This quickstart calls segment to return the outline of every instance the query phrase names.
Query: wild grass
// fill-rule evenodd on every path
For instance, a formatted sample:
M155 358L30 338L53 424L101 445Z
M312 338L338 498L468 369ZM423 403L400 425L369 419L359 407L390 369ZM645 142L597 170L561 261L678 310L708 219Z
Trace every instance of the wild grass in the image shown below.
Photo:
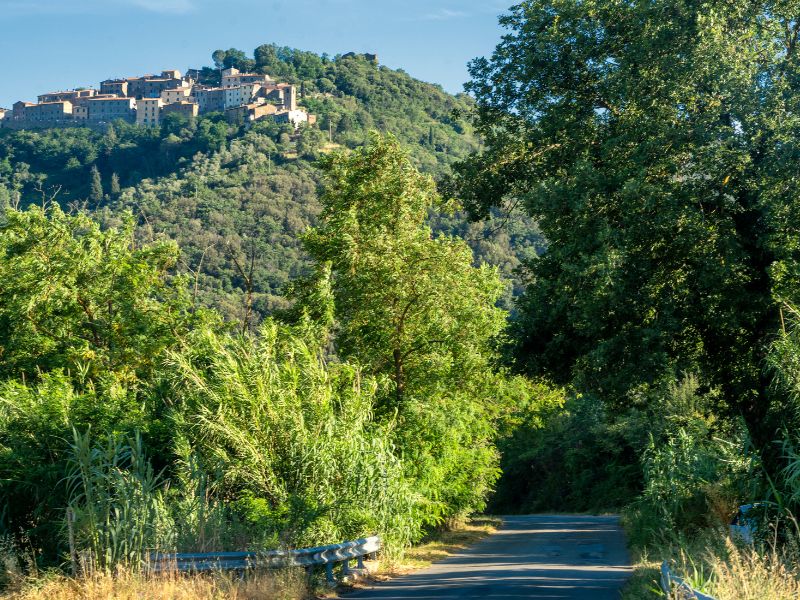
M308 590L303 571L282 571L278 572L256 573L243 578L222 573L200 576L169 575L150 577L130 572L119 573L113 576L108 573L100 573L84 578L74 578L53 574L33 580L19 580L14 583L12 589L1 595L2 600L223 600L298 600L308 597Z
M467 548L496 531L502 522L499 517L484 516L470 519L460 523L451 524L451 526L428 535L420 544L412 547L406 551L402 560L397 563L396 568L403 569L418 569L428 567L433 563L444 559Z
M375 576L379 578L388 578L428 567L433 563L444 559L466 549L494 532L502 523L501 518L489 516L477 516L458 522L450 523L447 527L443 527L430 533L418 544L406 549L402 556L393 556L383 557Z
M288 570L253 573L243 577L222 573L203 575L189 575L169 574L158 576L148 576L139 572L119 570L115 573L99 572L83 577L68 577L53 571L28 578L19 575L14 568L5 593L0 593L0 600L140 600L145 598L149 600L300 600L317 595L312 590L303 570ZM420 544L409 549L403 558L383 557L381 563L373 565L375 579L385 579L429 566L434 562L444 559L465 549L494 532L501 524L501 519L494 517L476 517L429 534Z
M719 600L795 600L800 597L800 562L796 544L783 542L779 546L773 542L769 544L749 545L733 541L721 529L705 529L691 540L679 540L665 541L663 545L652 545L650 549L635 556L633 575L623 591L622 600L632 600L662 597L658 585L660 564L664 559L669 560L673 570L695 589L710 595Z
M753 548L745 548L739 547L728 541L726 556L712 556L707 559L714 578L708 590L719 600L794 600L800 596L800 572L794 558L773 550L763 553Z

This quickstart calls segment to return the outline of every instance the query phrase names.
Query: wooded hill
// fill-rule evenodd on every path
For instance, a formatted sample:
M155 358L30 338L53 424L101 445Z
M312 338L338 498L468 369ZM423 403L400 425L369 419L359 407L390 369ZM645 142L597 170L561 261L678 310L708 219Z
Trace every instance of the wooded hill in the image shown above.
M236 49L213 53L218 65L259 71L300 86L300 104L318 116L318 125L296 133L287 126L263 121L249 126L227 123L220 113L189 121L174 114L166 117L159 128L144 128L119 122L102 132L83 128L18 131L0 130L0 202L18 206L56 201L64 207L87 207L108 224L118 223L123 212L131 211L139 223L143 241L165 238L176 239L181 247L181 270L191 275L196 302L219 308L226 317L255 322L275 309L285 307L284 295L288 282L304 273L308 263L298 239L320 211L317 198L320 178L314 161L337 146L354 148L364 143L371 129L393 133L409 152L414 165L440 179L453 163L463 159L479 145L466 116L474 104L468 95L449 95L441 87L416 80L403 71L386 68L362 56L328 57L271 45L257 47L252 60ZM544 244L529 220L519 215L498 223L469 223L459 212L430 215L434 230L466 238L475 252L476 261L496 265L511 284L503 302L509 307L513 288L520 291L513 274L521 259L539 252ZM205 67L200 76L211 84L218 75L218 69Z

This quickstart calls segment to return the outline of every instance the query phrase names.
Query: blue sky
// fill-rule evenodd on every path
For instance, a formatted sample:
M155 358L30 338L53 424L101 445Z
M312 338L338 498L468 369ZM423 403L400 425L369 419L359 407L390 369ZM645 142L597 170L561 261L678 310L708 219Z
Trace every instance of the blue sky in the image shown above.
M38 93L94 85L104 78L135 75L170 68L184 69L212 63L209 56L214 49L236 47L249 53L261 43L273 43L332 55L349 51L378 53L380 62L392 68L402 68L419 79L442 84L449 91L457 93L468 78L465 64L474 57L489 54L502 35L496 18L512 4L512 0L226 0L0 0L0 107L8 107L18 99L33 101Z

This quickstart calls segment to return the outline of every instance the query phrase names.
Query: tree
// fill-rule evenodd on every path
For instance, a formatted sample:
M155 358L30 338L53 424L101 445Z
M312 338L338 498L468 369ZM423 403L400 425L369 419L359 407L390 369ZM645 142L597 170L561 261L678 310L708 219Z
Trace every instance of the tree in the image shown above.
M237 68L241 70L246 70L241 68L243 62L248 60L245 53L243 51L233 48L231 48L224 52L223 65L226 68Z
M322 199L323 209L318 226L303 239L318 268L305 299L324 305L332 299L335 319L334 344L341 357L362 365L366 372L392 381L390 388L378 396L377 415L381 422L397 423L392 440L407 459L409 473L432 512L428 522L434 524L481 509L498 473L494 423L504 404L506 377L493 369L495 355L493 343L504 327L505 313L495 305L504 288L494 267L474 266L472 252L463 240L443 235L434 237L426 222L430 210L444 206L430 177L419 174L394 138L373 134L369 144L351 153L337 152L322 162L327 184ZM330 313L313 304L301 314L326 320ZM322 279L330 272L328 284Z
M394 138L374 135L369 145L350 154L335 153L323 163L328 185L322 199L323 210L319 226L306 235L305 246L317 263L331 263L336 316L339 324L338 345L343 355L357 359L376 373L385 373L393 379L395 405L401 405L406 393L419 393L432 381L452 380L453 375L468 377L468 371L491 354L490 340L499 334L503 325L503 312L495 306L503 288L495 270L487 266L473 267L471 251L463 240L444 236L434 237L425 222L430 209L442 205L432 180L416 171Z
M310 159L318 158L320 154L320 149L325 140L325 135L320 129L314 126L303 126L300 132L297 143L297 155Z
M168 275L178 259L175 243L162 243L138 248L132 247L133 221L129 214L120 228L102 229L86 215L68 216L55 204L48 211L33 206L24 212L6 208L0 234L0 317L0 378L36 379L41 373L62 369L86 380L117 373L128 383L144 377L156 367L162 350L178 342L179 338L201 314L192 315L185 280Z
M103 199L103 188L101 176L96 165L93 165L90 172L90 188L89 199L96 205L100 204Z
M212 60L217 68L220 69L224 66L224 62L226 57L226 51L219 49L212 52Z
M112 173L111 181L110 186L110 193L113 199L114 198L118 197L121 191L120 183L119 181L119 177L116 173Z
M701 371L704 379L722 388L731 410L742 414L761 443L771 438L775 426L765 421L772 400L762 363L765 344L777 328L778 312L775 297L797 288L798 202L785 173L796 173L800 156L794 149L799 124L797 3L686 3L673 0L626 4L599 0L527 0L500 19L509 31L491 57L473 61L469 89L478 100L476 126L486 141L486 151L459 166L454 185L475 217L504 200L523 204L550 242L545 256L528 264L529 286L520 303L516 329L516 365L527 373L546 374L561 382L572 381L618 406L625 406L630 390L670 372Z

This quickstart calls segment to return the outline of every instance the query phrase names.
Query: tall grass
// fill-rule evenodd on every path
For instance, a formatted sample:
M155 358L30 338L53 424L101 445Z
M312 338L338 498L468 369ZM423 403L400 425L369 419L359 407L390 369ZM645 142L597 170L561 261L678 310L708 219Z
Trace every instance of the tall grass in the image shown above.
M761 552L752 547L739 547L728 540L727 551L724 555L715 554L707 559L713 578L709 591L719 600L796 600L800 595L800 572L796 556L782 552L774 548Z
M52 575L36 580L19 580L13 589L0 596L4 600L227 600L300 600L307 597L307 586L303 572L283 571L270 573L256 573L243 578L219 573L203 576L190 576L168 575L156 577L146 577L140 574L128 572L120 572L113 576L106 573L75 579L57 575Z
M373 419L373 406L380 381L363 376L357 366L325 363L319 348L296 332L267 321L257 337L245 336L237 339L205 332L195 339L186 352L171 354L170 365L178 404L174 421L203 472L219 474L214 484L218 496L235 498L234 507L261 537L250 541L259 546L270 543L300 546L334 542L380 532L390 551L401 548L420 535L423 508L411 482L404 477L403 463L392 444L392 424L382 424Z
M137 435L132 438L110 436L104 445L93 445L88 430L85 435L73 430L74 439L71 447L70 470L67 480L70 493L67 521L74 569L89 575L98 570L106 571L117 565L138 567L147 550L170 549L174 547L174 525L163 495L164 481L154 470L144 453L141 437Z

